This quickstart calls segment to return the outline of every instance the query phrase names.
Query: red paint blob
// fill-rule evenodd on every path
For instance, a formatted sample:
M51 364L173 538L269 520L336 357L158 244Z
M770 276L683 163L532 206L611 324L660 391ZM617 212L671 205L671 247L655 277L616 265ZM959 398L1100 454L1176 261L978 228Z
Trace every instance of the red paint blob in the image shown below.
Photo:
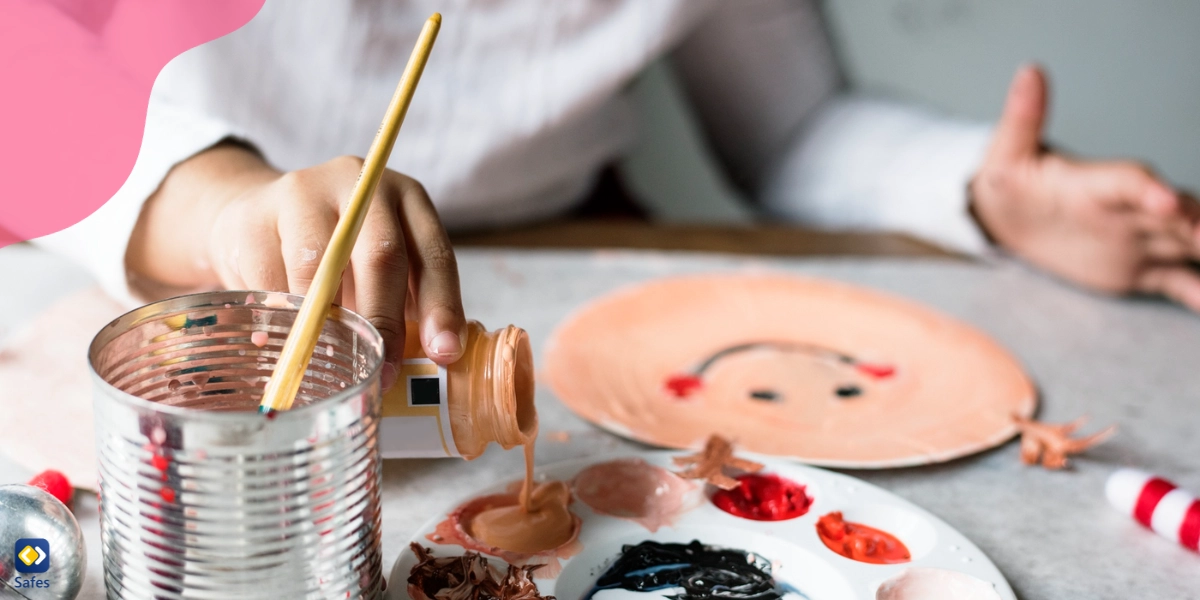
M818 536L829 549L847 558L862 562L876 564L890 564L911 562L911 554L905 545L896 537L886 532L862 524L844 521L841 511L821 516L816 525Z
M166 502L171 503L175 501L176 494L174 490L168 487L162 487L159 492L160 497Z
M813 499L807 495L805 486L776 475L744 474L735 478L740 482L739 486L731 490L720 490L713 495L712 500L713 504L725 512L742 518L761 521L779 521L791 519L804 515L811 506Z
M694 391L702 387L703 383L700 377L692 375L674 375L666 381L665 386L676 398L684 398Z
M65 505L69 505L74 491L66 476L61 472L54 470L46 470L32 478L29 482L29 485L40 488L49 493Z
M891 377L895 374L895 369L892 365L882 364L858 363L854 366L858 371L865 374L878 379L883 379Z
M164 456L156 454L151 458L151 463L154 468L160 471L166 471L169 466L169 460Z

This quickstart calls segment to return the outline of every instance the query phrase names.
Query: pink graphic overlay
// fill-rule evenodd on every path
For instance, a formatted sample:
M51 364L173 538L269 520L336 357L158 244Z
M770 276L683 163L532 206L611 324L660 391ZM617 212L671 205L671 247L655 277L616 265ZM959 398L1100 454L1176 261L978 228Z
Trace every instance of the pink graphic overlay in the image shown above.
M260 10L265 0L6 0L0 3L0 72L0 177L4 187L0 197L0 247L52 233L77 223L103 205L124 183L136 160L143 135L150 92L155 78L167 62L186 50L234 31L249 21Z

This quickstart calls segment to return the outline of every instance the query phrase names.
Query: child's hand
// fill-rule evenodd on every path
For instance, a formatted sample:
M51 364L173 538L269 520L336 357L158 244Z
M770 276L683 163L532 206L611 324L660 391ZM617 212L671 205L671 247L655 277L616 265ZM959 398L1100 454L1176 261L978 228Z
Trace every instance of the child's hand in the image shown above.
M1200 209L1195 200L1176 192L1141 165L1125 162L1081 162L1041 150L1041 131L1046 109L1046 84L1042 72L1028 66L1017 74L990 150L972 186L973 208L982 225L999 243L1034 264L1075 283L1107 293L1139 292L1161 294L1200 312L1200 276L1189 264L1200 257Z
M253 152L235 145L223 145L207 151L177 166L145 206L126 256L130 272L166 285L191 288L218 285L224 288L306 293L337 222L360 173L362 160L346 156L306 169L282 174L272 169ZM394 365L401 359L404 345L406 305L421 328L420 338L429 358L446 365L462 356L465 326L454 250L423 187L413 179L389 170L383 174L356 244L341 288L340 303L369 319L384 337L387 363ZM385 388L394 381L395 371L385 367Z

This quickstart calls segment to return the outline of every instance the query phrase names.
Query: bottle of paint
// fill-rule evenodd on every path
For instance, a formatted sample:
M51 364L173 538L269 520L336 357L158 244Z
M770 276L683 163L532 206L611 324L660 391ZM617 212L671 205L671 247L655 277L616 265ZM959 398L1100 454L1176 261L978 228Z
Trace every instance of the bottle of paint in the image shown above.
M420 342L418 324L408 321L404 359L398 370L396 382L384 395L379 440L381 453L386 458L449 457L474 458L482 454L488 444L494 442L506 449L529 443L537 434L537 417L534 402L534 375L532 354L528 333L512 325L490 332L478 321L468 321L464 355L448 367L439 366L426 356Z

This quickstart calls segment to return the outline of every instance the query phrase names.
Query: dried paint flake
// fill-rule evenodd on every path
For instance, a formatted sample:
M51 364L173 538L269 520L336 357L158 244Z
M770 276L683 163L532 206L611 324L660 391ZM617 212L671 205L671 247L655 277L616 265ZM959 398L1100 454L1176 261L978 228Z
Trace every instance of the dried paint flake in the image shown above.
M506 573L502 573L477 552L467 551L462 556L434 558L431 550L413 542L409 547L420 561L411 570L407 581L409 595L418 600L554 600L554 596L542 596L532 578L532 573L544 565L517 566L509 565Z
M738 487L740 482L725 473L726 468L746 472L757 472L763 468L762 464L748 460L736 458L733 454L733 445L727 440L715 434L709 437L702 452L673 458L674 465L686 468L676 474L686 479L701 479L723 490L730 490Z
M1045 469L1058 470L1068 467L1070 455L1082 453L1089 448L1105 441L1116 432L1116 425L1112 425L1094 434L1080 438L1070 438L1072 434L1086 422L1086 416L1064 424L1048 424L1014 415L1014 420L1020 432L1021 437L1020 448L1022 462L1028 465L1041 464Z

